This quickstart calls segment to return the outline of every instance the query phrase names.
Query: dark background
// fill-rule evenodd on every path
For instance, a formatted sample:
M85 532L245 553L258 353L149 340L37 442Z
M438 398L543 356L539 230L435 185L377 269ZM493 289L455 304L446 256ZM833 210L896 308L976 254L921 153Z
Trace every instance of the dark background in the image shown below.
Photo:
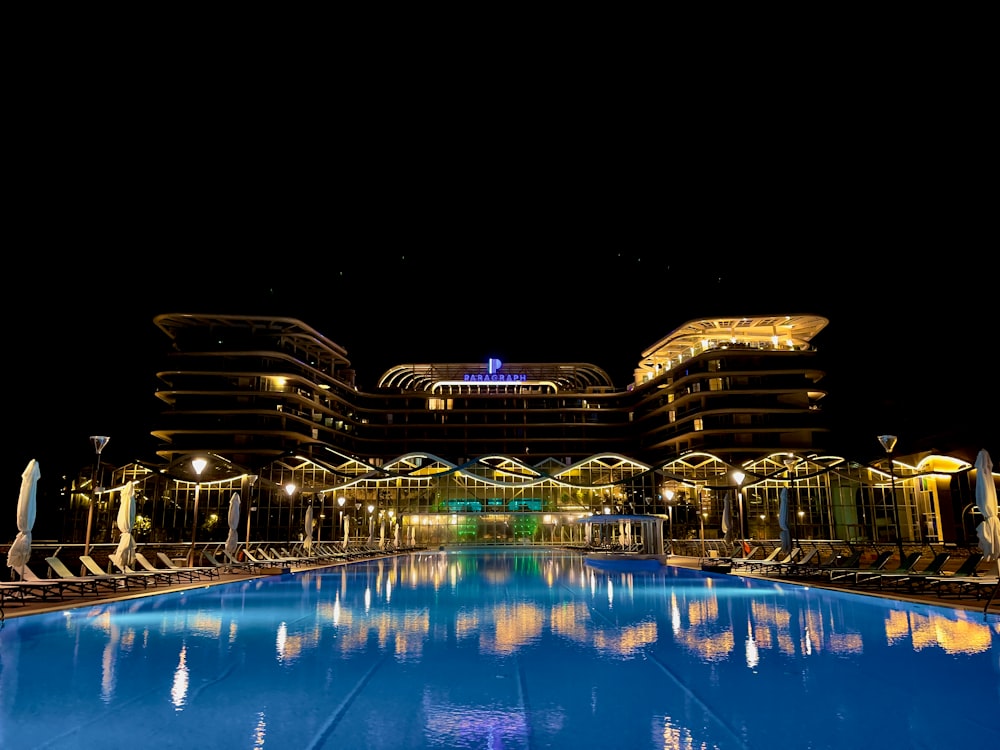
M156 366L168 342L151 321L164 312L275 314L300 318L348 350L361 388L371 387L386 368L406 362L585 361L602 367L624 388L643 349L694 317L797 312L827 316L831 323L813 342L824 352L835 451L864 462L883 455L876 434L899 434L898 453L957 450L971 461L982 446L998 457L996 385L997 256L993 206L982 193L981 106L930 64L926 69L814 67L797 78L737 66L704 85L608 72L592 75L549 67L547 76L493 66L462 77L398 67L371 87L221 67L204 70L158 63L130 73L120 61L98 69L85 57L44 70L12 96L15 154L9 166L5 269L7 434L0 527L11 540L21 472L32 457L40 461L40 515L62 481L95 461L88 435L111 435L102 459L116 465L154 457Z

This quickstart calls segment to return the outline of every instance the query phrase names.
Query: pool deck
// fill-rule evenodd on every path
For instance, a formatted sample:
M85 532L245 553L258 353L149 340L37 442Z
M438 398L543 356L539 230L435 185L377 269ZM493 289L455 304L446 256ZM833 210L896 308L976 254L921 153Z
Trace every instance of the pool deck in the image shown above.
M60 599L44 600L27 596L23 602L8 599L3 605L3 616L7 618L87 606L108 601L128 600L183 590L194 589L280 574L280 569L256 573L221 570L219 576L194 582L151 585L143 589L118 593L103 591L96 595L67 593ZM768 575L740 570L729 574L820 588L827 588L865 595L972 611L982 615L990 589L984 587L985 594L978 598L973 595L943 597L934 592L895 590L883 591L847 584L841 585L821 579L796 580L792 577ZM700 570L702 558L697 557L671 556L667 564ZM337 561L295 566L294 572L351 564L352 561ZM1000 614L1000 592L990 604L989 615ZM412 554L408 552L390 553L362 558L368 560L400 554ZM982 576L988 580L991 576Z

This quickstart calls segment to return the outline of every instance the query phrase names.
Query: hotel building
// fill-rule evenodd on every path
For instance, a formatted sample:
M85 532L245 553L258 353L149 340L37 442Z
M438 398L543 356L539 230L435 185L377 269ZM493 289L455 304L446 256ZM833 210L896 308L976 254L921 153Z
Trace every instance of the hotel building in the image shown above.
M156 395L165 405L156 431L159 461L116 469L110 486L136 479L141 492L138 513L148 519L151 539L183 542L196 527L198 540L225 539L227 503L235 491L244 497L240 539L298 540L309 508L315 539L404 536L420 543L572 543L582 533L577 519L592 513L625 512L661 514L674 540L718 537L725 495L734 499L742 537L777 538L781 490L790 491L795 538L919 543L967 540L975 520L968 511L970 464L939 455L862 465L828 454L822 370L813 340L829 321L807 314L691 320L641 351L631 384L619 388L596 363L407 363L387 369L370 392L357 387L348 351L302 321L290 318L232 315L163 314L153 321L172 343ZM96 537L112 536L114 500L98 508ZM86 491L82 483L72 524L78 529ZM190 468L193 457L206 457L209 466L197 477Z

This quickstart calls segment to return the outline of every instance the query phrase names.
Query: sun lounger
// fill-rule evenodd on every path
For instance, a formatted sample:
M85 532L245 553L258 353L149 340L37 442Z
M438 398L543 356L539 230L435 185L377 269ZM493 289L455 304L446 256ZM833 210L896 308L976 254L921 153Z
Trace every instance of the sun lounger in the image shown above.
M134 571L130 569L126 569L112 561L120 574L127 575L130 583L135 582L139 582L145 587L152 583L159 582L154 573ZM80 555L80 561L89 572L95 575L104 575L106 573L96 561L89 555Z
M907 575L911 573L914 567L919 560L922 553L918 551L905 554L901 559L896 568L887 570L877 569L875 571L867 570L859 570L853 574L853 583L859 585L875 581L880 577L884 575Z
M219 569L215 566L179 566L161 550L156 553L157 558L164 564L165 568L187 575L190 580L215 578L219 576Z
M58 556L53 555L45 558L50 568L59 578L69 581L85 579L93 581L96 588L115 591L119 589L128 587L128 577L122 574L106 574L98 575L90 574L83 576L76 576Z
M960 596L975 590L968 585L973 582L964 579L978 579L978 567L984 555L980 552L974 552L969 554L956 570L950 573L944 572L936 576L929 576L921 581L924 587L935 589L939 597L951 595Z
M21 580L14 583L23 587L26 592L35 595L39 595L44 599L53 592L57 593L61 599L66 592L70 592L80 595L98 595L97 583L89 577L79 576L70 579L58 578L52 579L39 577L26 565L19 568L11 568L22 576Z
M158 583L169 584L174 582L175 577L165 571L157 570L136 570L129 565L124 565L111 556L108 559L118 572L131 576L136 581L144 579L147 584L151 581L154 585ZM82 562L83 557L79 558Z
M140 567L139 572L146 572L155 574L161 580L167 583L174 583L193 580L195 577L193 573L185 572L157 567L141 553L135 553L135 559Z
M780 562L768 567L768 570L772 570L778 575L793 575L795 569L802 567L808 567L813 565L814 561L818 561L820 553L819 548L814 548L800 558L794 559L788 562Z
M746 559L736 558L732 559L732 564L734 568L748 569L752 570L752 566L773 561L777 558L780 553L780 547L776 547L765 557L761 559Z
M25 600L25 589L15 583L4 582L0 582L0 607L10 601L15 601L23 604Z
M205 550L202 553L204 558L220 572L232 572L238 570L246 572L251 572L254 568L250 563L238 560L229 556L226 557L225 562L218 560L212 552Z
M756 572L769 575L771 571L779 571L785 566L793 562L801 553L801 549L797 547L782 556L779 549L779 558L769 561L764 561L756 562L752 561L748 563L748 567L751 572Z
M255 558L244 549L242 553L245 559L241 560L237 558L226 550L223 550L223 554L227 560L231 565L236 566L253 571L259 571L260 569L273 567L273 563Z
M877 585L881 588L898 588L905 585L910 590L923 584L930 577L940 575L944 566L951 557L950 553L942 552L936 554L932 560L922 569L897 572L892 571L880 574L862 582L865 585Z
M836 569L857 569L862 553L860 549L846 556L839 555L833 551L829 560L825 562L816 558L809 563L786 568L784 572L785 576L793 576L797 578L813 578L826 577L829 570Z
M852 567L844 567L832 568L827 571L827 576L830 581L844 580L855 581L858 573L873 572L881 570L887 565L894 553L893 551L889 550L880 552L875 559L870 565L863 567L856 566ZM860 554L858 558L860 561Z

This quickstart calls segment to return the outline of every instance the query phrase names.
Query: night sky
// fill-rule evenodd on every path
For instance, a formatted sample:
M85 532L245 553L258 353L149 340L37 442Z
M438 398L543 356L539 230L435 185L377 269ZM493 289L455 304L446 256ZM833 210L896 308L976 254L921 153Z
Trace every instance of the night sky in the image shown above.
M7 489L0 526L11 538L20 475L30 458L40 460L42 497L95 459L88 435L112 436L102 458L113 465L155 457L150 431L156 427L155 362L169 343L151 321L160 312L297 316L348 350L360 388L371 387L386 368L406 362L588 362L604 368L621 388L628 386L642 350L688 320L703 316L816 313L832 321L814 342L828 354L827 402L842 453L865 462L882 455L876 434L897 433L899 453L964 445L970 461L983 446L998 460L996 366L997 253L983 230L993 210L960 170L974 155L975 134L947 142L940 123L897 119L874 98L866 103L864 127L844 113L818 128L818 102L777 126L763 110L674 123L671 128L627 108L575 121L539 109L487 119L489 101L482 99L460 119L397 120L313 123L296 133L294 116L272 133L254 120L220 117L207 96L195 122L149 98L122 123L59 132L53 120L38 129L34 164L16 176L5 268L8 434L3 473Z

